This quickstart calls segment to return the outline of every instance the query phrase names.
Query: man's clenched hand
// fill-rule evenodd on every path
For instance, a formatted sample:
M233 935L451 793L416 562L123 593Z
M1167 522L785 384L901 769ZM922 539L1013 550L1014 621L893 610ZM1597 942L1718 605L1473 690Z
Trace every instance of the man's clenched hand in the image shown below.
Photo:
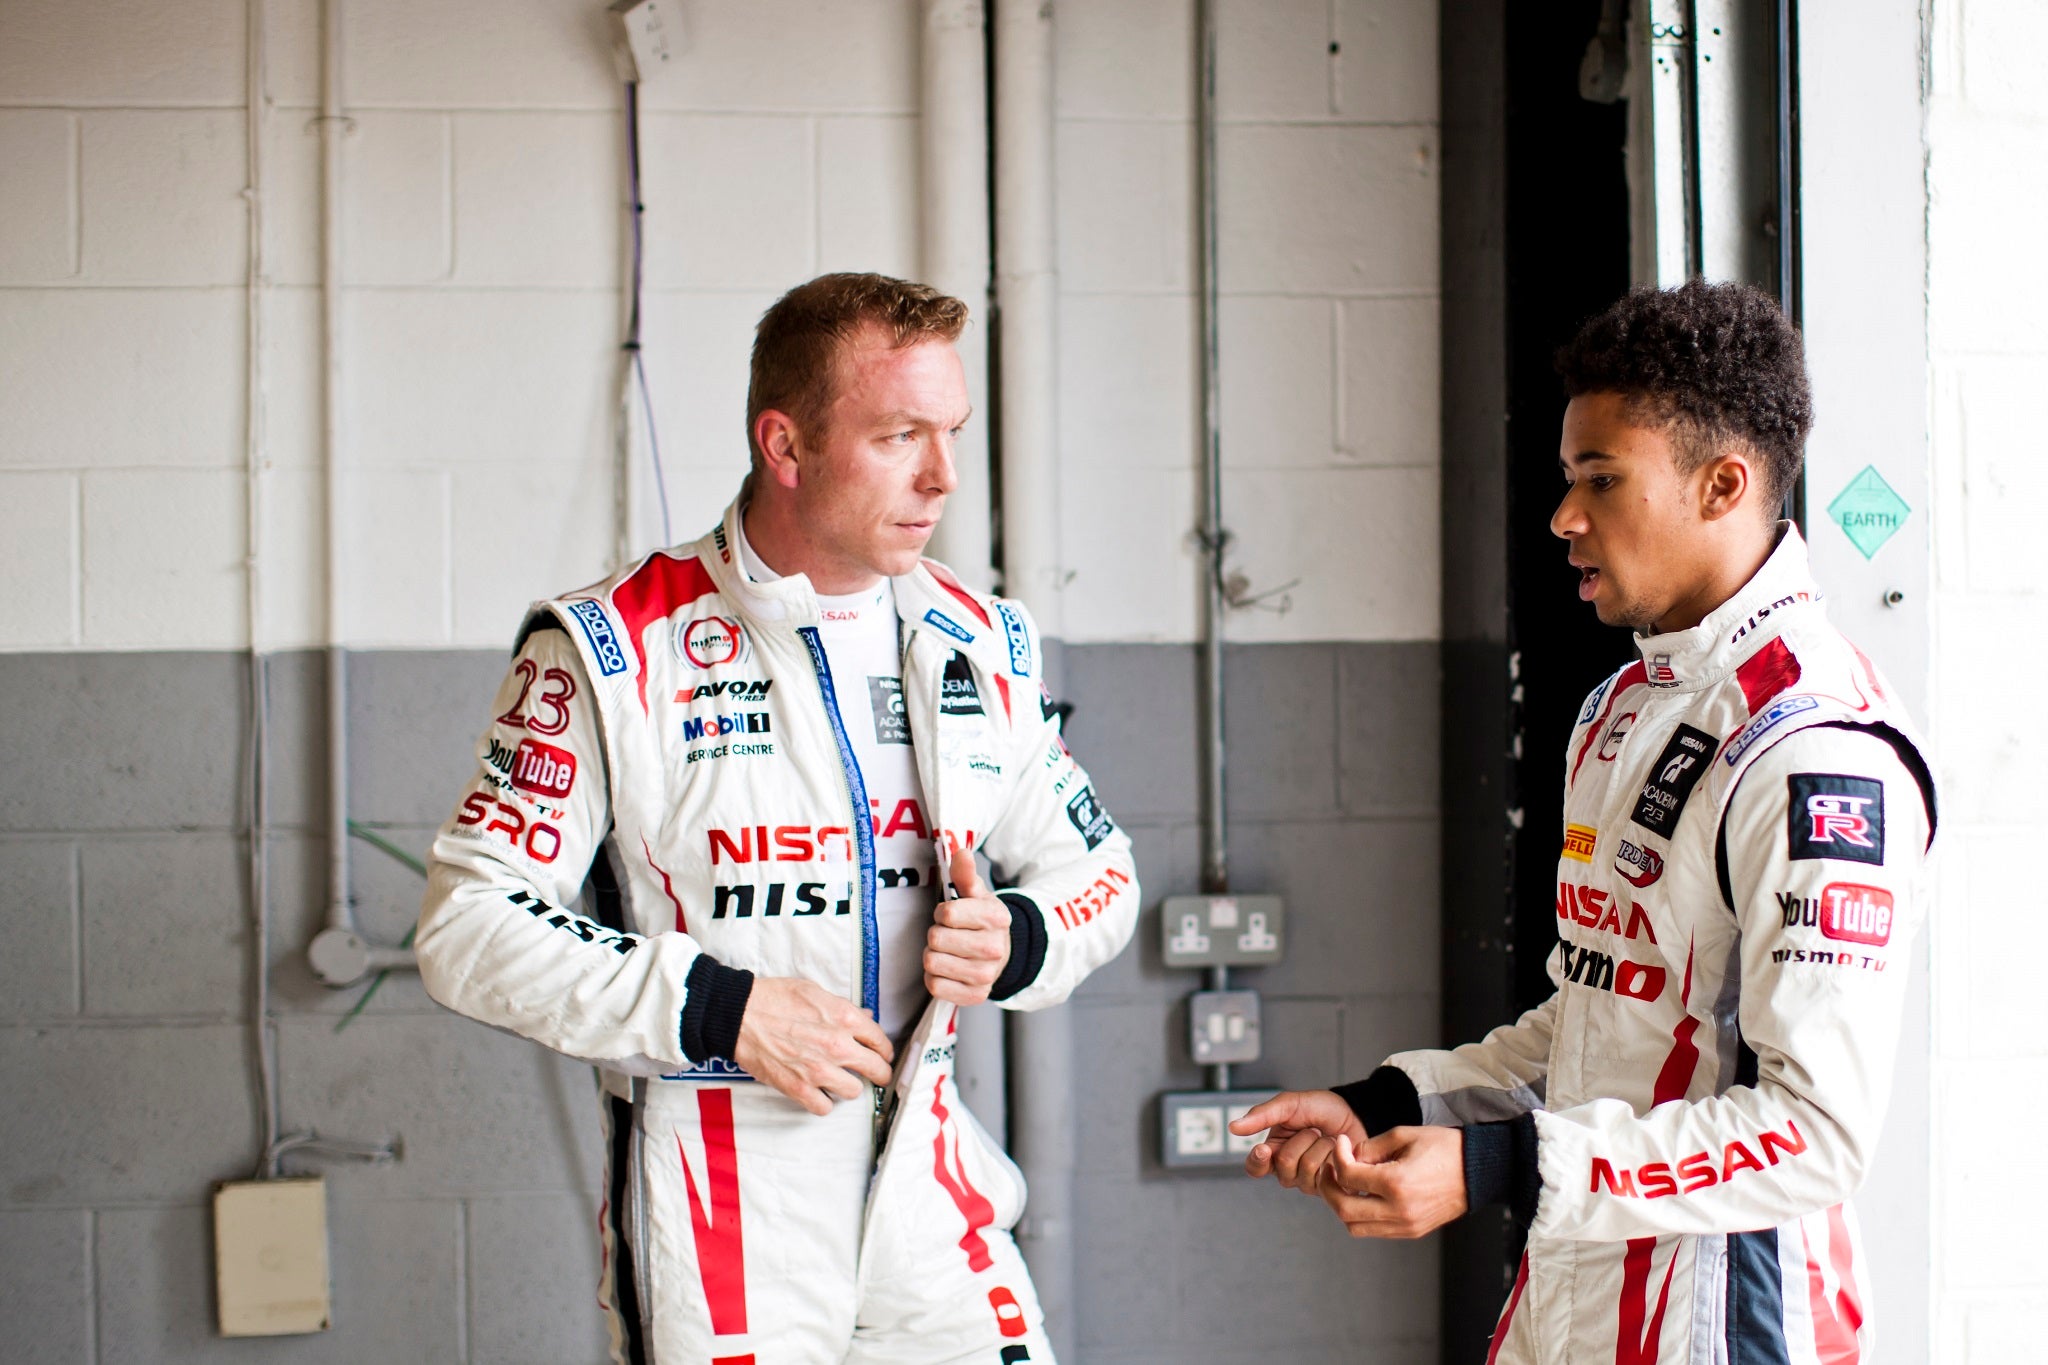
M958 898L937 905L922 961L926 990L934 997L962 1006L983 1003L1011 956L1010 911L980 880L972 854L962 847L955 846L949 873Z
M856 1004L801 978L755 978L741 1020L733 1059L741 1068L819 1116L830 1112L834 1100L859 1098L863 1079L885 1087L891 1080L892 1043L873 1018Z
M1344 1134L1357 1144L1367 1141L1365 1129L1348 1104L1331 1090L1284 1092L1256 1106L1228 1126L1235 1135L1246 1136L1268 1129L1266 1137L1246 1155L1245 1170L1252 1177L1275 1176L1281 1185L1312 1195L1320 1194L1321 1173L1335 1149L1335 1139Z
M1459 1128L1419 1126L1394 1128L1355 1147L1349 1136L1339 1136L1332 1159L1323 1170L1321 1193L1353 1237L1418 1238L1462 1216L1469 1208L1463 1165L1464 1135Z

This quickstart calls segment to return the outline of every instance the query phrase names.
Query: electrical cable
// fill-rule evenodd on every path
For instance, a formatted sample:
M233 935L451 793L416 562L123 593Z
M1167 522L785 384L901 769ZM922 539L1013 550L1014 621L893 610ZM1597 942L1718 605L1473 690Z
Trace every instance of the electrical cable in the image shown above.
M429 874L423 861L386 839L369 827L351 819L348 823L349 834L360 839L426 878ZM340 1033L362 1012L390 973L390 967L378 970L362 994L348 1011L335 1023L334 1032ZM408 928L400 943L400 948L410 948L413 944L417 928L416 923Z
M263 1175L280 1136L276 1049L269 1016L269 965L267 778L266 753L269 731L267 672L259 644L263 606L260 569L261 502L266 385L264 320L263 195L264 187L262 130L266 81L263 0L246 3L245 101L248 243L246 259L245 468L245 600L249 637L248 659L249 717L245 794L248 841L248 893L253 924L251 1024L254 1044L261 1142L256 1174Z
M630 305L627 335L622 347L631 361L625 384L637 384L643 410L655 489L660 508L663 545L674 543L650 389L645 370L641 335L644 262L643 221L637 80L625 83L625 113L631 234ZM630 423L630 397L621 402L620 421Z

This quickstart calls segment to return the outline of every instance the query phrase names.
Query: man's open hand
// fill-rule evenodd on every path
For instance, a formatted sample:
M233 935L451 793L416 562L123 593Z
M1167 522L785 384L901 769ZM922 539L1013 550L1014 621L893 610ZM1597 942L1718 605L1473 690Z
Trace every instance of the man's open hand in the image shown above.
M937 904L922 961L926 989L933 997L963 1006L984 1002L1010 957L1010 910L981 882L971 853L957 845L951 857L950 874L957 898Z
M1331 1090L1284 1092L1256 1106L1228 1126L1233 1134L1246 1137L1267 1129L1266 1137L1246 1155L1245 1170L1252 1177L1275 1176L1281 1185L1315 1195L1320 1193L1321 1171L1333 1154L1337 1136L1346 1134L1355 1142L1366 1142L1366 1130L1346 1102Z
M1332 1158L1322 1171L1322 1195L1353 1237L1418 1238L1462 1216L1469 1208L1463 1166L1463 1131L1454 1127L1398 1127L1356 1146L1348 1135L1338 1136Z
M861 1007L805 979L756 977L747 1000L734 1050L734 1063L815 1114L828 1114L835 1100L859 1098L863 1079L885 1087L891 1080L892 1043L873 1018Z

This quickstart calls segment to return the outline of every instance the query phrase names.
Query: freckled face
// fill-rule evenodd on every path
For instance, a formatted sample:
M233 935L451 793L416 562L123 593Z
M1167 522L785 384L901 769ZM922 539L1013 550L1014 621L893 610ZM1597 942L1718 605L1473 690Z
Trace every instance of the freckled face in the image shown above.
M934 339L894 348L880 330L870 328L845 343L837 359L837 391L815 432L806 432L801 442L796 505L816 565L812 576L822 581L897 576L913 569L943 512L946 497L957 485L953 449L970 410L964 369L952 344Z

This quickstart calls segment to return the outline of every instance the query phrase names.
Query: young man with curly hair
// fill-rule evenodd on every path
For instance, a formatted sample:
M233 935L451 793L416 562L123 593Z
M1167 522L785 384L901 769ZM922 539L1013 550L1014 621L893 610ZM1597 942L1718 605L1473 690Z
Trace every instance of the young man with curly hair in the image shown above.
M1567 490L1551 520L1599 620L1633 630L1639 656L1588 696L1568 744L1550 999L1475 1044L1397 1054L1354 1085L1275 1096L1232 1126L1243 1135L1267 1130L1246 1170L1322 1197L1355 1237L1419 1237L1481 1205L1505 1202L1528 1232L1527 1250L1497 1326L1488 1364L1583 1361L1704 1365L1860 1361L1871 1345L1869 1277L1849 1199L1867 1172L1885 1112L1912 942L1925 911L1935 792L1920 745L1880 672L1828 622L1799 531L1777 513L1800 471L1812 413L1799 336L1769 297L1748 286L1695 281L1669 291L1637 290L1588 323L1557 359L1569 398L1559 455Z

